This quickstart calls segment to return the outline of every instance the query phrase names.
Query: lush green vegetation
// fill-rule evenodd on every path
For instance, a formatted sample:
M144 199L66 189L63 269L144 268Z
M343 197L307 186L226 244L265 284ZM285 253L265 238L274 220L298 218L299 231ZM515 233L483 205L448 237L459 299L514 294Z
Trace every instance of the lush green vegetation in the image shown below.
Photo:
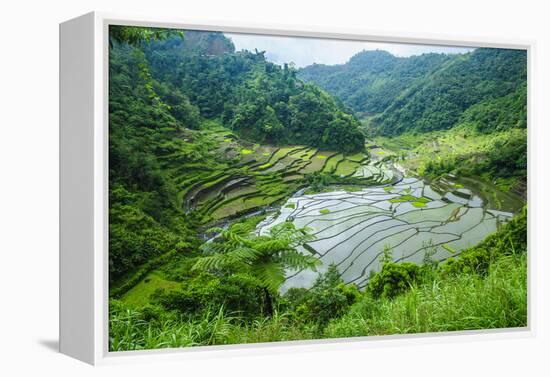
M303 176L323 169L327 159L313 157L318 149L301 147L271 147L247 142L236 135L252 140L269 141L285 144L285 140L300 140L305 144L325 146L351 151L363 148L363 136L357 129L357 121L341 109L331 97L314 86L301 84L290 67L282 69L270 63L260 53L234 53L232 43L220 33L174 33L159 29L138 29L130 27L111 27L109 104L110 118L110 279L113 292L120 295L175 253L193 252L200 243L196 236L196 229L198 225L236 215L272 204L292 193L305 183ZM295 130L283 129L286 139L273 138L263 131L248 133L254 126L245 126L240 115L229 116L225 110L258 106L269 108L270 104L289 116L277 123ZM302 127L314 127L316 132L301 132ZM314 113L306 117L304 106ZM311 107L311 102L317 103L318 108ZM258 125L266 123L258 118ZM335 152L324 152L329 156Z
M525 197L527 185L527 130L522 128L513 128L508 130L483 133L473 129L464 123L450 130L444 131L437 131L421 134L403 134L392 138L382 137L376 137L377 143L392 151L397 151L402 160L398 162L411 171L419 175L435 178L451 173L457 176L473 176L494 184L504 191L512 190Z
M188 31L185 39L175 37L167 40L153 42L145 50L153 77L163 83L170 83L163 98L168 105L178 104L187 94L191 103L198 107L202 116L210 119L217 118L243 138L257 142L275 144L300 144L347 152L363 150L364 136L358 129L359 123L354 116L345 111L334 99L317 86L304 83L296 77L296 70L287 65L281 66L268 62L262 52L235 52L231 42L220 33L204 33ZM211 47L214 40L216 48Z
M460 123L473 123L478 130L486 132L526 126L526 51L516 50L479 48L470 53L459 55L427 54L401 59L383 51L364 51L354 56L344 65L331 66L313 65L300 70L299 76L305 80L316 83L341 99L346 104L369 118L368 129L372 134L388 136L398 135L407 132L424 132L448 129Z
M395 135L408 131L418 131L422 132L448 129L460 123L464 112L476 105L476 109L471 111L479 113L480 106L490 106L495 100L505 96L511 96L510 100L518 103L513 106L526 109L525 97L520 93L525 91L526 75L526 51L495 49L476 49L471 53L461 56L447 63L407 90L378 117L370 122L374 132L386 135ZM518 121L514 119L514 123L497 125L508 128L525 125L526 121ZM497 127L496 123L487 123L486 130L490 127ZM500 111L507 112L511 109L501 107ZM525 115L525 110L515 116ZM509 120L505 116L501 120Z
M432 54L400 59L382 51L360 53L343 67L314 66L301 71L267 62L263 52L236 51L230 39L218 33L111 26L109 60L109 206L110 350L125 350L415 332L522 326L526 325L526 212L521 213L486 241L443 263L434 262L427 251L423 265L393 262L391 249L375 251L384 254L381 270L370 277L366 286L346 284L334 265L319 276L311 289L282 288L287 272L320 269L319 257L307 243L315 238L310 229L297 227L289 220L260 233L257 226L271 215L300 208L294 203L282 204L301 188L308 194L337 190L356 191L370 185L387 185L380 195L390 195L402 177L390 163L396 161L419 174L434 178L449 173L480 176L504 188L521 190L526 178L526 90L521 52L481 49L459 56ZM433 200L407 190L387 202L424 210ZM380 135L365 148L365 135L354 113L369 118L367 130ZM339 210L329 205L315 207L310 213L325 218L341 216Z
M479 176L503 189L511 189L523 195L526 191L527 157L527 117L526 52L517 50L487 49L477 49L470 53L459 55L427 54L402 59L383 51L364 51L354 56L345 65L327 66L314 64L299 71L299 76L307 81L316 83L341 99L344 103L363 115L369 133L378 136L377 142L404 158L404 165L416 173L434 178L449 173L462 176Z
M126 45L120 46L115 43L116 47L110 50L109 126L110 130L109 157L109 196L110 280L112 284L145 263L152 264L154 259L169 251L184 252L197 244L191 221L187 220L177 200L177 189L173 180L164 173L160 156L176 148L185 148L194 157L180 156L198 161L209 157L203 143L185 144L178 136L184 126L193 124L193 118L176 120L155 92L144 55L139 50ZM189 105L191 116L193 107Z
M332 268L318 279L313 288L309 290L295 288L275 297L274 310L271 316L260 316L262 303L258 301L262 296L249 287L228 293L233 284L201 283L200 276L194 283L185 285L185 297L204 296L204 301L210 303L207 310L190 304L184 306L186 312L195 308L195 316L173 309L163 301L144 307L138 307L111 300L110 309L111 320L110 343L113 350L139 349L217 344L247 343L327 337L340 337L513 327L526 326L527 317L526 222L526 210L482 243L443 263L430 261L428 252L423 266L406 263L385 262L381 271L372 277L365 291L360 293L354 285L344 285L336 270ZM247 318L238 308L251 308L246 313L257 313ZM234 274L233 280L241 279L241 287L249 281ZM387 249L385 257L392 252Z
M342 100L345 104L360 114L366 115L382 113L389 105L399 97L401 93L417 80L422 78L452 58L448 55L442 54L427 54L405 58L397 57L385 51L377 50L375 51L363 51L352 57L346 64L334 65L313 64L298 71L298 76L306 81L315 83Z

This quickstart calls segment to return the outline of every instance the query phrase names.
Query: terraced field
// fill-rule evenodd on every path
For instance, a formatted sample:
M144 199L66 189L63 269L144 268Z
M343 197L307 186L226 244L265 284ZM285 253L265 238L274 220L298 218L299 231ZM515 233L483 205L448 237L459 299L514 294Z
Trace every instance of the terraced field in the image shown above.
M208 129L186 136L190 138L203 138L205 146L211 149L213 159L204 164L172 164L171 171L180 190L181 205L188 211L193 211L202 223L210 223L241 215L245 213L270 206L287 198L295 192L306 185L305 177L309 174L321 172L341 178L353 178L354 183L369 184L384 182L390 182L397 178L386 167L376 167L378 173L369 175L361 174L362 169L366 169L369 162L369 155L363 153L347 156L330 151L321 151L315 148L303 146L287 146L279 147L249 143L239 139L226 128L213 124Z
M212 150L213 161L199 167L188 164L176 165L172 171L177 176L182 204L205 224L238 217L250 212L265 208L276 210L280 207L278 214L271 215L258 226L258 234L283 221L293 221L297 226L310 228L316 239L308 243L302 251L306 253L314 252L324 263L320 273L331 264L336 264L345 281L364 288L371 273L380 269L379 260L385 248L391 249L394 260L422 263L426 255L435 260L444 260L477 243L493 232L521 206L522 202L491 187L480 186L468 181L465 185L451 177L427 184L418 178L404 178L396 168L396 154L372 144L365 153L349 155L303 146L274 146L253 144L239 139L225 128L213 126L193 137L205 137L204 144ZM354 184L346 190L304 195L301 189L308 186L307 176L317 172ZM310 271L288 271L288 278L282 289L311 285L318 273ZM325 189L338 190L331 185Z
M385 248L389 248L395 261L423 262L426 257L441 261L458 254L463 250L478 243L491 233L496 231L499 225L512 217L514 213L499 211L486 206L487 200L475 193L449 180L437 184L429 185L417 178L405 178L400 183L390 186L369 187L357 192L340 191L292 197L281 207L280 214L269 217L258 225L257 231L260 235L279 222L292 221L297 227L309 227L315 238L301 251L305 253L315 253L323 263L322 272L332 264L336 265L346 283L356 283L360 288L367 284L370 274L379 270L380 266L379 260ZM288 271L288 276L282 290L292 287L310 287L318 273L308 271ZM365 166L361 171L382 177L385 173L383 167Z

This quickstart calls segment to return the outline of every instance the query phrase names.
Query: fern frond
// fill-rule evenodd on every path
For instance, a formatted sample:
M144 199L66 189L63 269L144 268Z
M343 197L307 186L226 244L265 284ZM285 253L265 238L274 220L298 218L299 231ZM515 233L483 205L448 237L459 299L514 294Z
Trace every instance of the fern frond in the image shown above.
M254 246L254 248L261 252L265 253L266 252L275 252L288 247L288 242L284 240L278 239L268 239L268 240L261 242L256 242Z
M279 262L286 266L287 268L296 269L304 269L308 268L316 271L316 267L320 265L321 263L320 259L310 255L306 255L299 252L293 249L288 249L280 253L278 258Z
M231 258L237 262L251 263L255 260L262 256L261 252L255 249L247 247L238 247L227 254L227 258Z
M284 270L280 264L275 262L265 263L253 267L253 272L254 274L262 284L269 290L273 292L276 292L285 279L285 274Z
M233 225L229 228L229 232L239 235L244 236L250 234L254 229L250 224L246 223L237 223Z
M197 260L193 266L191 270L198 271L206 271L216 269L221 269L227 266L232 261L223 254L213 254L213 255L202 257Z
M242 236L230 230L229 231L225 231L223 234L225 240L229 241L230 244L237 245L241 244L242 245L249 245L250 241L246 239Z

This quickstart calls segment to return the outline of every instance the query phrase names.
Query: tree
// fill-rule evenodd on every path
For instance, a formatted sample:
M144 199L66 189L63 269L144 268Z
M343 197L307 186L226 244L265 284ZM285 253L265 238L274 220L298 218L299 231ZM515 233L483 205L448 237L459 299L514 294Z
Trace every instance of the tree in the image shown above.
M256 278L264 289L265 300L264 305L265 314L271 316L273 309L273 297L285 279L285 270L290 269L299 270L308 268L315 270L321 261L312 255L302 254L297 248L313 238L304 227L297 229L291 222L285 222L270 229L267 235L254 235L252 226L245 223L236 223L226 230L215 228L211 231L221 232L220 236L213 241L203 245L202 249L206 256L199 258L192 270L199 270L217 272L222 274L233 273L246 273Z
M119 43L126 43L133 46L140 46L142 42L149 42L153 40L164 40L172 36L178 36L183 38L183 32L178 30L155 28L151 28L131 26L111 25L109 29L109 43L111 48L114 42Z
M384 246L383 254L380 259L382 266L381 270L370 279L366 289L373 297L378 298L383 297L392 298L410 288L411 284L415 283L420 277L421 271L421 267L413 263L407 262L397 263L393 262L392 250L388 246Z
M288 306L295 313L296 317L307 322L315 323L321 328L325 327L332 319L339 318L347 312L350 306L359 300L361 294L355 284L345 284L336 266L332 263L324 274L319 275L314 284L310 289L298 288L290 288L284 296Z

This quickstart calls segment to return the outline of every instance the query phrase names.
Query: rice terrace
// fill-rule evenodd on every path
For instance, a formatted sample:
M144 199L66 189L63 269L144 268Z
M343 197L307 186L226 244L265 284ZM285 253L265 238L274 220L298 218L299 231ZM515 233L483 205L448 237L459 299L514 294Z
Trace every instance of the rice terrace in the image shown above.
M527 149L526 52L522 50L420 46L417 54L405 56L365 45L336 65L315 60L297 67L291 60L278 61L285 51L261 50L270 37L111 25L109 55L109 348L114 351L462 330L519 327L527 326ZM288 44L308 43L308 39L286 37Z

